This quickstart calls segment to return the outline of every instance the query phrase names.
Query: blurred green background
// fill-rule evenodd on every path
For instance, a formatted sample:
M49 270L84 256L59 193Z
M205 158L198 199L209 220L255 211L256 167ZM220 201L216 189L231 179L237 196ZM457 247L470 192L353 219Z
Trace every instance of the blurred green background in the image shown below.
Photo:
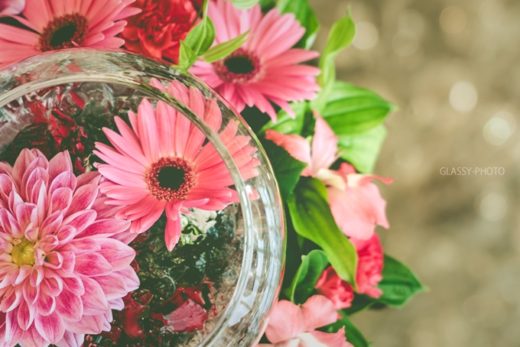
M331 0L311 0L323 25L318 43L324 43L329 26L350 8L358 26L358 34L353 46L338 58L339 77L355 84L373 89L399 106L399 111L391 115L387 123L389 132L376 170L378 174L395 178L395 184L385 188L391 229L382 233L387 252L410 265L429 288L429 292L419 295L405 309L362 313L353 319L375 347L457 347L520 346L520 208L520 114L520 1L516 0L396 0L388 1L366 0L339 1ZM447 174L443 171L468 167L468 175Z

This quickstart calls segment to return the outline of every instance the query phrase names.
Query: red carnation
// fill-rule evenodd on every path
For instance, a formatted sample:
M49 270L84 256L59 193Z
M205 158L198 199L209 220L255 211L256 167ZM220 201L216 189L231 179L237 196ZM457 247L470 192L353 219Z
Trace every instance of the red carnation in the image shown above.
M198 17L197 8L196 10L197 1L175 0L137 0L134 5L143 11L139 14L129 19L128 24L121 35L126 41L125 46L127 50L158 60L168 63L175 63L178 61L179 47L179 42L184 39L187 34L196 22Z
M356 280L358 287L357 293L367 295L374 298L379 298L383 292L377 287L382 278L383 262L384 258L382 245L378 235L374 234L369 240L363 240L351 239L358 253L358 262ZM317 282L315 287L318 293L323 295L330 299L334 304L336 309L341 309L350 307L353 299L353 290L351 285L340 278L332 267L328 267L322 274Z

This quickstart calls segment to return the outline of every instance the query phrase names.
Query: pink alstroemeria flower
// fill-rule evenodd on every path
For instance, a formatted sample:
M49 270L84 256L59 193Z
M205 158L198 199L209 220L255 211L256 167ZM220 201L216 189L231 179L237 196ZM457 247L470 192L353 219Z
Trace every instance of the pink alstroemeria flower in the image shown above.
M25 6L25 0L0 0L0 17L7 16L17 15L22 12Z
M377 176L360 174L356 173L353 167L347 164L342 164L339 170L334 171L328 168L337 160L337 147L338 139L330 127L324 119L318 116L316 120L315 133L311 142L299 135L291 134L282 134L272 130L266 131L266 139L270 140L287 151L294 158L307 164L302 176L314 177L320 180L327 186L331 210L337 224L347 236L363 240L370 239L374 232L376 224L386 228L390 227L385 212L386 203L379 193L379 189L372 181L376 179L386 184L392 183L391 179Z
M353 346L346 341L344 328L335 333L328 333L316 330L318 328L324 327L337 321L338 316L333 304L330 300L320 295L316 295L309 298L306 303L300 306L286 300L282 300L275 304L269 316L269 320L265 335L271 343L257 345L260 347L350 347Z

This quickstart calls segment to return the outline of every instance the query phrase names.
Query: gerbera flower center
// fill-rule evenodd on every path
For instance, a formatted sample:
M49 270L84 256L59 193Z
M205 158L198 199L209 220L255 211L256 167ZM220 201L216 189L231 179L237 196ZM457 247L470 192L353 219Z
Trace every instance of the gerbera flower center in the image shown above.
M41 51L47 51L66 48L69 48L81 45L83 43L88 27L88 23L86 18L79 14L69 14L55 19L48 24L43 31L40 37L40 47Z
M195 183L195 176L191 167L184 159L178 158L162 158L152 165L146 174L146 180L149 189L153 196L159 200L169 201L174 200L184 200Z
M239 49L225 59L214 64L217 74L224 80L228 82L236 82L241 83L249 81L257 77L260 70L260 62L257 56L251 52L241 49Z
M12 261L19 266L27 265L32 266L35 262L35 253L34 255L35 248L34 244L28 240L24 238L17 240L13 242L13 248L11 252Z

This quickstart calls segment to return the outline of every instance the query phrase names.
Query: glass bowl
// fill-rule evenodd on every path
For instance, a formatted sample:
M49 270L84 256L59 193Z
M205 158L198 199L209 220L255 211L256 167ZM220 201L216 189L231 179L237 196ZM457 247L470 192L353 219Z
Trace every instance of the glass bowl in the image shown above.
M0 323L6 322L6 344L35 344L120 346L249 346L256 343L265 326L266 315L277 296L282 269L284 249L283 211L275 177L266 156L251 130L211 89L189 75L129 53L73 49L38 56L0 70L0 248L0 272L0 319Z

